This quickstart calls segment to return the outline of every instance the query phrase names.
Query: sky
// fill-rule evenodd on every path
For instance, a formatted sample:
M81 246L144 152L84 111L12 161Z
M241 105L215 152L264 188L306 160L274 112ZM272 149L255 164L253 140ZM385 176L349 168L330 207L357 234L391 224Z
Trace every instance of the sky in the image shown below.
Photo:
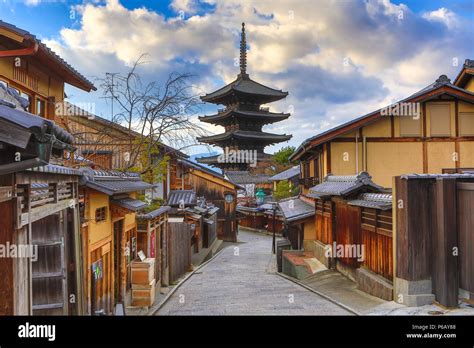
M292 112L290 119L265 127L263 131L294 135L289 142L267 147L266 152L271 153L286 145L297 146L307 138L408 96L433 82L443 73L453 80L467 57L474 60L474 0L410 0L400 1L378 0L272 0L184 0L122 1L0 0L0 19L31 32L93 82L108 72L126 72L140 55L147 53L147 63L140 67L144 79L162 81L173 71L192 73L193 92L199 95L211 92L234 80L239 71L234 62L238 54L241 21L246 23L248 50L248 72L251 78L270 87L290 92L286 99L268 105L274 112ZM100 91L87 93L70 86L65 90L72 103L96 103L96 114L110 119L110 109ZM202 105L199 114L214 114L218 107L214 105ZM190 155L207 151L203 146L187 148ZM203 124L213 133L222 133L222 128Z

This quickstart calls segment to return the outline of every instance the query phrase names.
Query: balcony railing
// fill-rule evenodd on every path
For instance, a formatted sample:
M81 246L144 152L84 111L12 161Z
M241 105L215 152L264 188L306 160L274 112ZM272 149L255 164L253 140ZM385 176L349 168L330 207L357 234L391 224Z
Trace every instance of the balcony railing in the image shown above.
M309 177L307 178L300 178L298 183L306 188L309 188L314 186L320 183L321 181L319 177Z

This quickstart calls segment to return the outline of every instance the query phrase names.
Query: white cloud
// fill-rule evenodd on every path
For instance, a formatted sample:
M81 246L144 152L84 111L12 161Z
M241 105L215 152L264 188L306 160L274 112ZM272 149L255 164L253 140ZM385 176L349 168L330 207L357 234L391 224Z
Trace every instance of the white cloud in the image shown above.
M429 12L423 14L423 18L428 19L426 20L433 21L442 23L445 25L449 28L455 28L459 23L459 21L455 13L444 7L437 10Z
M148 76L158 77L176 69L199 74L194 90L201 94L211 91L235 79L239 69L233 63L238 54L238 44L241 22L245 20L248 45L248 70L252 78L272 87L289 91L289 98L271 107L278 112L291 104L295 106L295 114L289 119L267 129L295 134L291 144L297 145L305 138L330 127L368 112L395 98L403 98L434 81L439 74L444 73L453 76L459 68L451 66L453 58L458 56L460 63L473 52L469 45L469 25L458 20L453 12L443 8L420 16L414 13L404 4L397 5L385 0L363 2L347 1L308 1L289 2L282 0L267 1L209 0L174 0L171 5L177 17L168 18L145 8L129 10L120 4L118 0L109 0L105 5L85 4L78 6L81 21L78 29L65 28L60 33L60 39L47 41L49 45L87 76L97 76L107 71L124 71L143 53L148 53L149 64L142 67ZM214 8L206 14L201 11L204 2ZM180 19L179 10L186 11L185 19Z
M25 0L25 4L28 6L38 6L36 5L40 4L41 0Z

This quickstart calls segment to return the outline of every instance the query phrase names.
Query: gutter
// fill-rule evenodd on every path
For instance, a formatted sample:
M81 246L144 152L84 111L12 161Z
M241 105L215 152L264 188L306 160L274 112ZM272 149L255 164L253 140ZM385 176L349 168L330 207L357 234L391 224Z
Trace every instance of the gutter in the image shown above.
M38 43L34 40L28 40L31 44L30 46L22 49L6 50L1 50L0 53L0 58L12 57L27 56L31 56L36 54L39 48L39 47Z

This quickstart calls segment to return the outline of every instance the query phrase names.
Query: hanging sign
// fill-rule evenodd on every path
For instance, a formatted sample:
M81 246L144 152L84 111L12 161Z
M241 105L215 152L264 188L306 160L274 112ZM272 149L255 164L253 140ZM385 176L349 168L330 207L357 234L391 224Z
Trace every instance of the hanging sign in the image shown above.
M102 259L100 259L92 264L92 273L94 277L94 280L97 280L102 279L103 275L103 268Z

